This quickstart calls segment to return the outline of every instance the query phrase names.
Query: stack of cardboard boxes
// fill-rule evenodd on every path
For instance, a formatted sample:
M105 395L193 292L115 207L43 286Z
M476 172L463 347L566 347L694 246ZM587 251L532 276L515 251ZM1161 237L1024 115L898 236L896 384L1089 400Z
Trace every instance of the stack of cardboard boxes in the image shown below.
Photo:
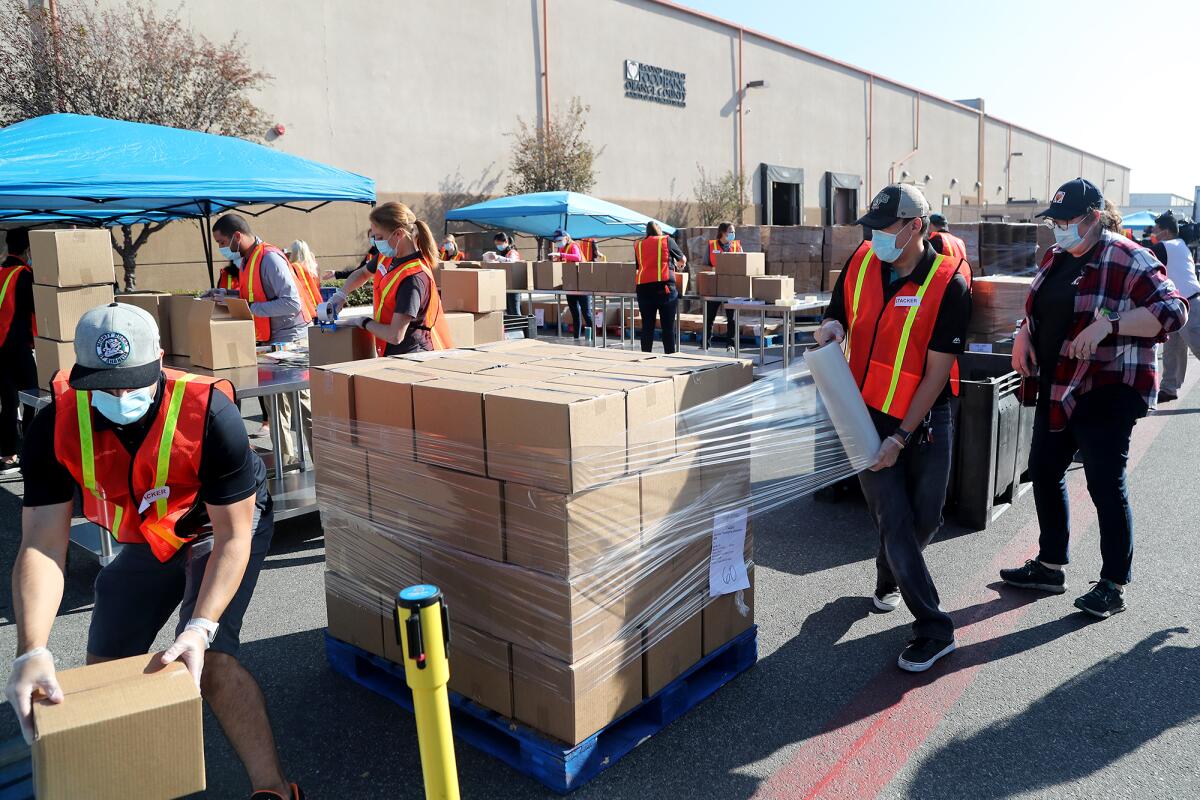
M455 347L467 347L502 340L504 336L504 310L506 306L506 287L509 274L507 270L464 267L469 262L458 262L456 268L439 271L439 289L443 310ZM520 265L528 270L528 265L521 261Z
M47 230L30 232L30 255L34 281L33 289L36 327L35 350L39 388L48 388L55 373L61 369L70 369L74 364L74 329L82 315L92 308L112 302L114 297L115 270L110 237L106 230Z
M768 274L787 276L793 278L795 290L799 292L821 292L824 278L824 249L825 229L821 227L794 226L790 227L772 227L769 238L769 246L766 251Z
M709 598L708 564L715 512L747 506L750 489L748 463L728 458L729 447L710 440L744 419L747 410L732 402L719 424L712 423L712 402L750 384L750 363L741 360L567 347L522 340L475 350L330 366L312 372L318 490L327 544L327 595L331 635L399 663L391 612L394 593L410 583L431 582L442 588L450 608L454 647L451 688L500 713L575 745L659 690L691 665L752 625L752 602L744 594Z
M1027 223L1001 223L985 222L980 224L980 260L976 274L995 275L1027 275L1035 271L1038 248L1038 225Z
M1019 320L1025 316L1025 304L1033 278L1027 277L1000 275L975 278L972 284L972 314L968 333L978 342L994 342L1011 336Z
M849 259L858 248L863 240L863 230L861 226L855 225L826 226L823 250L824 274L822 285L823 291L831 291L837 277L831 278L830 273L842 270Z

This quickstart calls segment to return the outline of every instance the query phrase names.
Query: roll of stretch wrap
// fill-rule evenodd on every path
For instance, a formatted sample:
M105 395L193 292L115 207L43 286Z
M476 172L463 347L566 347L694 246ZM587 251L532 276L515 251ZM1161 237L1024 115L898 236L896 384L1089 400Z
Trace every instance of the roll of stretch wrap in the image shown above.
M857 469L864 469L873 463L880 447L881 442L868 410L839 345L834 341L805 353L805 361L835 429L853 466Z

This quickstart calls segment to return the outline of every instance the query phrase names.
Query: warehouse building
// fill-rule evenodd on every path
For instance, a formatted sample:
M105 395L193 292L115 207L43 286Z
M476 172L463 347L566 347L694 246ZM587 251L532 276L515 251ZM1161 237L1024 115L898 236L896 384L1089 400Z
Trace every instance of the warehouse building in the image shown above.
M941 98L756 31L658 0L398 0L388 4L355 0L209 0L180 10L195 30L218 41L237 31L255 67L274 76L260 103L285 133L266 136L272 146L375 178L381 199L402 199L437 226L446 209L504 192L513 134L520 120L538 125L577 98L588 107L588 136L599 151L593 194L681 224L689 222L698 176L740 172L750 179L748 221L775 224L831 224L851 222L879 187L892 180L920 184L933 205L953 219L1025 219L1060 183L1083 174L1121 206L1129 202L1129 168L984 112L983 101ZM365 248L365 209L342 207L303 217L290 212L271 212L260 223L265 235L281 244L306 237L330 265L347 263ZM145 247L142 263L195 263L200 251L195 226L164 234ZM165 10L178 7L174 0L153 0Z

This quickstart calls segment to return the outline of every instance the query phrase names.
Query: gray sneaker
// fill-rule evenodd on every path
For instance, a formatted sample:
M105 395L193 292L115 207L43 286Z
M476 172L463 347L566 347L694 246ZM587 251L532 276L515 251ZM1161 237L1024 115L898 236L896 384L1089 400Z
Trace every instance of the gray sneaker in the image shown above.
M896 610L899 606L902 599L899 590L876 590L872 597L874 606L879 612L886 613Z

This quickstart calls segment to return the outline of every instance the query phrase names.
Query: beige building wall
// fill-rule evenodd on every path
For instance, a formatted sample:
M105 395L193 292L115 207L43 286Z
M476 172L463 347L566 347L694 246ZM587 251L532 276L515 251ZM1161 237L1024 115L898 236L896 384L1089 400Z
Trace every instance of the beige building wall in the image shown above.
M548 19L542 19L542 0L392 0L215 0L179 5L173 0L152 0L166 10L179 8L187 23L212 40L224 40L236 29L254 66L274 76L258 100L273 121L287 128L267 146L375 178L381 200L401 198L439 230L445 210L504 192L517 118L536 125L544 120L546 83L553 113L577 97L590 106L588 136L598 150L594 194L678 224L691 222L698 164L712 177L743 168L751 180L749 221L761 219L759 169L763 163L804 170L804 222L822 224L826 173L858 176L860 210L890 176L923 185L933 207L1004 207L1009 199L1043 201L1057 184L1084 173L1123 204L1128 194L1128 170L1002 121L986 118L982 144L978 112L724 22L652 0L547 0ZM324 267L354 264L366 247L366 207L340 204L309 214L272 210L253 223L263 236L281 247L300 237L312 244ZM148 288L197 288L207 283L197 224L179 222L154 237L139 256L139 284ZM624 63L626 58L686 73L686 108L624 97ZM757 79L769 85L744 92L740 143L738 119L739 88Z

